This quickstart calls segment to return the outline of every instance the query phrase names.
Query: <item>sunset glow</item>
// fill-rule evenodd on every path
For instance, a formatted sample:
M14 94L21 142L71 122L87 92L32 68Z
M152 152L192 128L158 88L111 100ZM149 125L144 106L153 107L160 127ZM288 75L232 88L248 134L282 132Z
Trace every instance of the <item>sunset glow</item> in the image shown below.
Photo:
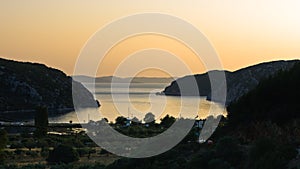
M299 1L293 0L282 1L278 0L269 0L263 1L253 0L239 1L235 0L185 1L177 0L155 1L133 0L129 2L120 0L107 1L89 0L91 1L68 0L61 1L57 0L48 1L26 0L28 1L4 0L0 2L0 18L1 22L0 37L0 57L16 60L38 62L62 70L70 76L73 72L74 66L80 51L90 36L105 25L119 18L137 13L154 12L169 14L183 19L197 27L200 31L204 33L213 45L218 53L224 69L233 70L265 61L296 59L300 57L300 20ZM172 52L183 58L195 73L206 72L200 60L195 60L195 56L183 45L171 39L164 37L146 35L131 38L121 43L109 52L97 75L102 76L111 75L115 66L125 57L129 54L140 49L159 48ZM163 76L157 72L150 71L139 76ZM139 43L142 41L147 43Z

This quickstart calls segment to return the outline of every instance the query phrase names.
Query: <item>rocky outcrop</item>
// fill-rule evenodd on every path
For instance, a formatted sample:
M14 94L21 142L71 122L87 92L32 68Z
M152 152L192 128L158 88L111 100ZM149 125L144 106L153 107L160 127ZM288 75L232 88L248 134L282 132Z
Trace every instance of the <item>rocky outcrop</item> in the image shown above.
M55 69L47 67L45 65L33 63L12 61L10 60L0 59L0 112L15 111L19 111L30 110L34 109L38 106L47 106L51 110L61 110L66 109L70 110L74 108L73 104L72 93L72 78L67 76L62 71ZM86 105L82 105L82 107L94 107L98 104L93 97L93 96L84 86L77 82L73 81L73 85L75 85L77 91L75 92L83 99L92 104Z
M256 87L261 80L272 76L282 70L283 71L288 70L293 67L295 63L299 62L299 60L292 60L290 61L278 61L263 63L245 68L232 72L224 71L226 77L227 93L226 103L228 104L235 100L239 98L246 93ZM182 94L178 84L187 84L191 83L191 80L195 78L198 86L199 93L194 91L190 91L184 95L197 96L207 96L208 100L212 99L211 98L211 86L209 77L207 72L203 74L199 74L195 75L187 76L180 78L173 82L167 87L165 89L162 93L166 95L177 96L181 96ZM216 74L221 73L219 71L212 71L209 73ZM220 81L220 87L222 84ZM218 101L217 99L212 101Z

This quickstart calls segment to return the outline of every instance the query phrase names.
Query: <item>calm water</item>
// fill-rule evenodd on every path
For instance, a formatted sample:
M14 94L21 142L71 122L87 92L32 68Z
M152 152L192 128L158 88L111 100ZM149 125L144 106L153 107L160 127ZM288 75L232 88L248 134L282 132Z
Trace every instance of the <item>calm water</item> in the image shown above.
M193 97L182 97L165 96L155 95L155 93L163 90L168 84L162 83L137 83L131 84L128 91L130 95L126 95L127 91L126 92L127 84L116 84L111 91L110 83L97 83L95 87L95 96L101 103L101 107L95 112L88 109L75 113L74 111L59 117L50 118L50 122L68 122L71 120L74 122L87 122L90 120L98 121L104 117L113 122L118 116L131 117L136 117L141 120L143 119L146 113L151 112L155 115L156 119L158 120L168 114L175 117L186 117L193 118L198 115L201 118L205 118L211 113L225 113L223 109L215 103L207 102L205 98ZM210 111L212 105L221 108ZM91 84L85 84L86 88L91 88ZM79 121L77 116L81 119Z

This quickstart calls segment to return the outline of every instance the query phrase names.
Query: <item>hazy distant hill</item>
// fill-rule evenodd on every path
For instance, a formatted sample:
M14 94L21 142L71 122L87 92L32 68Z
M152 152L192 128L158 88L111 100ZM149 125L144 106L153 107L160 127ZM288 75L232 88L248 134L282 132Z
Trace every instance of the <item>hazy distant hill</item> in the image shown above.
M95 82L98 83L111 83L113 78L115 83L151 83L169 83L175 79L172 78L164 78L158 77L160 78L152 77L138 77L130 78L132 77L124 78L109 76L105 76L107 77L99 77L95 78ZM76 79L81 82L87 82L85 83L92 82L94 79L92 77L86 76L75 76L74 79Z
M0 112L9 111L24 110L28 110L35 109L39 105L44 105L53 110L58 109L73 109L72 88L72 78L67 76L63 72L56 69L50 68L44 65L35 63L21 62L3 59L0 58ZM92 95L84 86L77 82L74 82L74 86L75 86L77 90L75 94L77 94L83 99L88 100L92 103L96 103ZM96 104L90 105L83 105L81 106L90 107L95 106Z
M289 70L296 63L300 60L292 60L290 61L278 61L263 63L241 69L233 72L225 71L226 80L227 88L227 101L226 99L227 104L239 98L257 86L260 81L273 75L280 70ZM210 81L208 76L208 72L203 74L200 74L187 76L180 78L172 82L168 87L164 88L166 89L162 92L167 95L180 96L181 94L179 89L178 84L187 84L191 82L191 78L195 77L198 85L199 93L195 92L194 90L189 92L187 95L198 96L196 95L206 96L210 99L211 90L210 85ZM221 71L210 71L214 74L219 74ZM219 100L214 100L217 101Z

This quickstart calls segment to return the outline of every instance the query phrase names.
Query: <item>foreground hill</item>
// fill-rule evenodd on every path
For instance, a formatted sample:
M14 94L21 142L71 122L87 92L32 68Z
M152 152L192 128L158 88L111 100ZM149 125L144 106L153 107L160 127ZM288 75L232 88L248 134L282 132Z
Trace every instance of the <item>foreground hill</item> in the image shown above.
M0 58L0 112L15 111L29 111L36 108L36 106L47 106L50 110L54 110L73 109L72 90L72 78L67 76L61 71L51 68L47 67L44 65L35 63L21 62L3 59ZM84 87L80 83L74 82L74 86L75 86L77 90L76 94L78 94L82 99L87 100L91 103L95 103L90 105L83 105L81 106L92 107L97 105L95 101L92 94Z
M228 107L228 113L229 121L233 126L242 125L246 125L247 123L261 121L270 121L279 124L284 124L296 119L300 119L300 106L299 102L300 92L300 62L288 71L281 71L272 77L264 80L255 88L235 102L231 103Z
M227 90L227 96L226 103L228 104L236 100L257 86L261 80L265 79L275 74L281 70L288 70L295 65L294 64L299 62L299 60L293 60L289 61L278 61L263 63L245 68L233 72L225 71ZM187 95L196 96L200 95L203 96L208 96L208 99L210 99L211 91L210 85L210 81L208 76L208 73L200 74L182 77L172 82L170 86L166 87L163 93L166 95L176 96L180 96L181 94L179 89L178 84L186 84L190 83L192 78L195 77L198 85L199 93L194 91L190 91ZM212 71L209 73L218 74L223 73L220 71ZM218 101L217 99L213 101Z

